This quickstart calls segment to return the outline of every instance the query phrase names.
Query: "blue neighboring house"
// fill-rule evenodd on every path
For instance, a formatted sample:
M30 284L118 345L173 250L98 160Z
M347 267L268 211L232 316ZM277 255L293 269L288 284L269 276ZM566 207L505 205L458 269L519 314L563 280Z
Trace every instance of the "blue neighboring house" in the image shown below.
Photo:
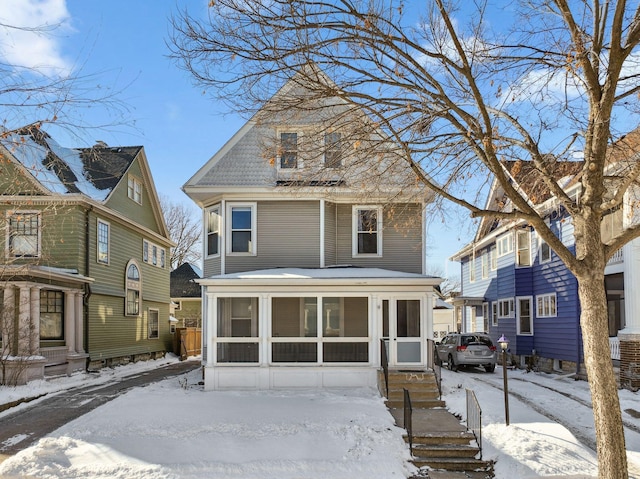
M542 370L552 370L584 374L577 281L557 256L526 222L502 221L486 217L480 223L474 240L450 258L461 263L461 293L454 302L457 329L462 332L487 331L496 341L502 334L507 337L512 361L524 368L532 358ZM509 162L504 164L514 184L523 191L534 204L538 205L552 231L571 249L574 245L572 220L536 180L536 172L528 162ZM624 300L624 263L621 250L609 263L605 274L609 305L609 332L613 359L619 359L618 331L625 327ZM557 166L557 179L570 196L578 191L580 185L578 179L583 166L583 161L558 161ZM493 184L486 207L502 211L510 211L511 205L498 183ZM619 232L623 221L623 208L608 213L603 222L604 234Z

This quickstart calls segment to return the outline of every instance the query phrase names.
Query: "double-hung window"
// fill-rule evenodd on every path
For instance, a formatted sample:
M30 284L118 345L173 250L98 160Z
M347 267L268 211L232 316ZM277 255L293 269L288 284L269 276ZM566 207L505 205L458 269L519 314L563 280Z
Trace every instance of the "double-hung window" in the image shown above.
M330 133L325 133L325 152L324 163L326 168L340 168L342 164L341 134L337 132L332 132Z
M471 283L475 282L476 278L476 258L475 253L474 251L470 258L469 265L469 280Z
M489 251L485 251L482 255L481 262L481 267L482 279L487 279L489 275Z
M129 198L139 204L142 204L142 183L139 179L134 176L130 175L128 178L128 188L127 193Z
M110 239L110 224L102 220L98 219L97 222L97 262L103 264L109 264L109 259L110 253L109 249Z
M494 245L490 248L489 252L490 256L490 269L493 271L497 270L497 253L496 246Z
M61 291L42 289L40 293L40 340L60 340L64 339L64 293Z
M229 241L227 241L227 252L233 254L249 254L254 255L257 253L256 228L257 221L256 216L256 203L228 204L227 215L227 224Z
M8 216L7 252L9 257L36 257L40 256L40 214L37 212L14 212Z
M522 335L533 335L533 318L531 306L532 301L531 297L523 297L517 299L518 314L517 329L517 334Z
M159 311L156 309L148 309L148 339L155 339L159 338Z
M508 233L498 238L496 242L497 246L497 256L500 257L512 252L513 248L512 233Z
M279 169L293 169L298 168L298 134L294 132L280 132L279 165Z
M521 267L526 267L531 266L531 243L530 230L526 229L517 231L516 235L517 249L517 253L516 257L517 265Z
M498 326L498 303L499 302L495 301L491 303L492 323L493 326Z
M206 244L207 251L206 252L207 256L214 256L219 254L220 234L220 206L211 207L207 212L207 221Z
M539 262L541 263L545 263L550 261L551 259L551 249L548 243L541 237L539 237Z
M374 256L382 256L382 209L379 205L374 207L368 206L353 206L353 251L353 256L365 255Z

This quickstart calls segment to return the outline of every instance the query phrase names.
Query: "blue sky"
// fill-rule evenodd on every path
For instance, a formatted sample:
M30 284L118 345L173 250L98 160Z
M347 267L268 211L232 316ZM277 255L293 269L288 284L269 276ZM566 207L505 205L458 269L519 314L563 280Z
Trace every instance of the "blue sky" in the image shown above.
M11 37L0 27L0 33L5 39L1 54L7 62L30 62L34 65L50 65L54 68L72 70L82 75L97 75L91 80L103 91L121 91L118 97L128 108L128 122L122 123L119 117L110 117L105 106L98 103L90 109L70 113L87 125L117 124L111 127L76 131L80 138L71 136L65 131L49 130L58 142L67 147L88 146L101 139L110 145L144 145L158 192L177 202L192 204L179 188L244 124L245 119L227 109L224 104L215 102L193 83L187 73L179 69L168 57L167 41L170 31L169 20L172 14L187 6L192 13L206 12L206 0L110 0L101 2L90 0L0 0L0 24L36 26L47 23L60 25L47 37L11 33ZM445 260L471 239L471 232L457 221L454 227L447 227L438 221L431 226L429 233L429 261L447 276L459 275L459 265Z

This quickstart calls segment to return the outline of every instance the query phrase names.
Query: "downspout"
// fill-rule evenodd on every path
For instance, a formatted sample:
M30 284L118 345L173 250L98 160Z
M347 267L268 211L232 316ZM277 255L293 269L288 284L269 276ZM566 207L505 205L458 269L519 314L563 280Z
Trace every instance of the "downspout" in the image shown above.
M86 282L84 286L83 307L83 321L84 325L83 332L83 341L85 345L85 352L89 354L90 353L89 348L89 299L91 295L91 286L89 282ZM90 277L90 250L89 246L90 238L90 214L93 210L93 206L89 206L86 212L85 229L85 269L84 273L86 277ZM90 355L87 355L85 370L89 370L90 359Z

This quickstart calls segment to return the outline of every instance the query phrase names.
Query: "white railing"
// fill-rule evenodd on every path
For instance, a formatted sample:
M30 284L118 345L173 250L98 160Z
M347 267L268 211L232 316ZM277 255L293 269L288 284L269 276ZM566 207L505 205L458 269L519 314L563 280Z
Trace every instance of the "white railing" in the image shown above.
M48 366L52 365L63 364L67 362L68 346L60 346L58 347L51 347L41 348L39 354L47 359L46 365Z
M619 248L609 260L606 265L610 265L622 263L624 261L623 252L623 248Z
M620 342L618 338L616 337L610 337L609 340L610 344L611 358L613 360L620 360Z

